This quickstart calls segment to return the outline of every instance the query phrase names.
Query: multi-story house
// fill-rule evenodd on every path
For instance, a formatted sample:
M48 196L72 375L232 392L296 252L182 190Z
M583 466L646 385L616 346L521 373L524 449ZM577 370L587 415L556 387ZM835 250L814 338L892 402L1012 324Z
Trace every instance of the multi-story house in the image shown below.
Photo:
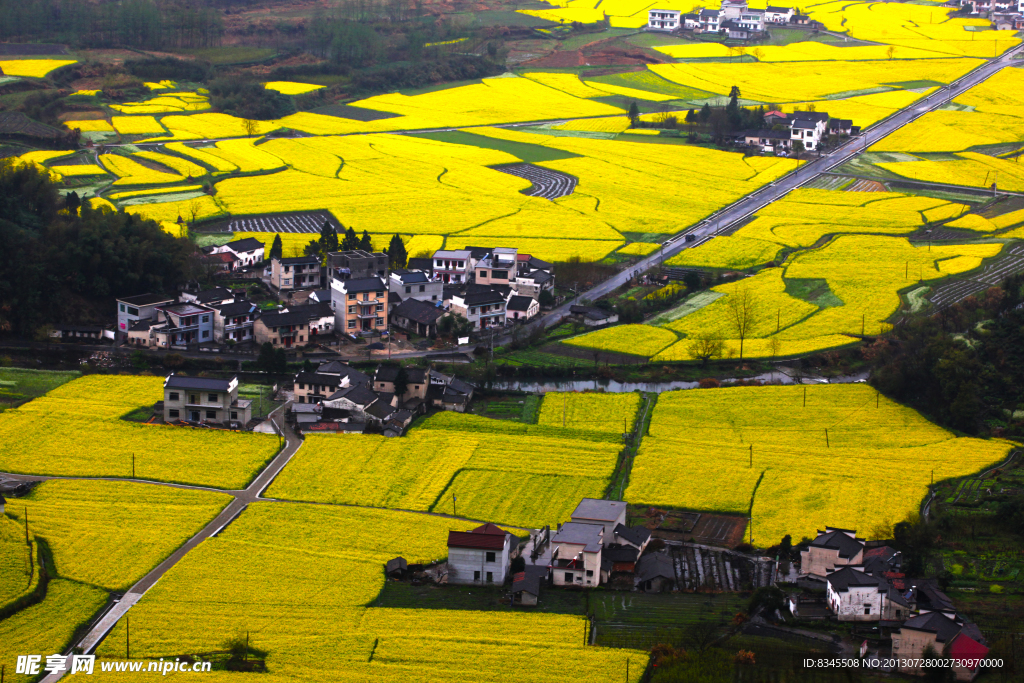
M791 136L794 146L797 141L801 142L806 150L811 151L815 150L826 133L830 118L828 114L824 112L795 111L789 118Z
M130 328L141 320L154 320L157 315L157 307L170 304L175 301L173 296L146 294L127 297L117 299L117 333L119 342L126 339Z
M604 530L601 524L570 522L560 526L557 532L551 539L552 554L551 559L552 576L554 585L565 586L596 587L602 582L602 553L605 543Z
M511 562L518 550L518 539L511 534L493 524L488 523L466 532L450 530L448 540L448 582L455 584L503 584Z
M682 12L679 10L657 9L649 9L647 30L670 31L674 31L680 27L680 19Z
M157 307L157 320L148 328L152 345L163 348L213 342L214 308L186 302L166 305Z
M232 342L239 343L254 340L254 325L258 312L258 306L246 300L242 300L214 306L214 339L219 342Z
M386 253L380 252L369 252L359 249L341 252L332 252L328 254L327 264L331 279L363 279L373 277L387 277L389 259Z
M434 278L444 283L463 283L467 282L472 271L471 266L471 250L439 250L433 254L433 269Z
M443 300L443 285L441 281L432 280L427 274L420 271L408 270L392 270L388 279L389 289L403 300L412 299L428 302L437 302Z
M989 650L982 642L983 638L976 625L966 622L952 611L923 611L904 622L898 632L892 633L892 656L899 664L899 672L907 674L922 675L928 672L922 659L926 650L930 648L938 656L952 661L954 674L957 681L972 681L981 669L981 661L987 657Z
M254 323L253 332L256 343L261 345L268 342L275 346L290 347L309 343L309 318L307 313L282 311L263 312Z
M181 376L173 374L164 379L164 418L165 422L183 421L243 426L251 420L251 400L238 399L238 378L234 377L230 380Z
M801 552L801 574L808 575L824 579L832 569L846 565L859 565L863 563L864 557L864 543L862 539L857 539L856 531L827 527L823 532L819 530L815 539L811 542L806 550Z
M912 601L913 591L904 591L886 578L884 574L865 571L865 567L858 565L845 565L828 573L826 580L826 599L829 609L836 615L839 621L901 621L909 616L913 606Z
M701 9L699 13L699 17L700 26L698 30L701 32L712 33L718 32L720 28L720 10Z
M267 270L269 275L268 282L270 286L279 291L290 291L304 289L318 289L321 285L320 261L314 256L303 256L305 257L281 258L272 258Z
M340 334L344 333L363 335L387 331L388 313L387 307L389 290L383 279L378 277L347 280L331 279L332 301L335 317L335 330Z
M495 248L474 263L474 280L477 285L484 285L510 287L515 283L518 268L517 261L517 249L511 248Z
M626 520L627 506L626 502L597 499L583 498L571 515L571 522L583 524L592 524L601 527L604 540L607 545L615 542L614 535L615 529L619 526L625 526Z
M760 32L764 30L765 16L765 10L755 9L750 8L745 0L724 0L721 7L722 19L732 22L735 27L751 32Z
M297 403L319 403L341 390L356 386L364 386L370 383L370 379L366 374L362 373L339 361L331 361L322 364L312 372L301 372L296 375L293 389Z
M466 288L465 293L452 293L450 311L470 320L474 330L481 330L504 325L506 318L506 299L499 291L492 289L488 286L471 285Z

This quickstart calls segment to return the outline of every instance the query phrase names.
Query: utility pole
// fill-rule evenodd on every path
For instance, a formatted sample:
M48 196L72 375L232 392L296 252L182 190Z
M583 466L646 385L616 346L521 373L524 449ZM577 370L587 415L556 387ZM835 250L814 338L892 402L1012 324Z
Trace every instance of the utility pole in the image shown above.
M753 446L754 445L750 444L749 457L749 467L752 468L752 462Z
M805 384L803 394L803 407L806 407L807 389Z
M826 443L827 448L830 448L829 441L828 433L828 429L826 427L825 431Z
M26 544L30 546L29 527L29 520L28 515L27 506L24 508L25 512L25 534Z
M135 455L133 452L132 457L132 477L134 480L136 476L135 463Z
M457 516L457 509L456 504L457 498L453 491L453 516Z

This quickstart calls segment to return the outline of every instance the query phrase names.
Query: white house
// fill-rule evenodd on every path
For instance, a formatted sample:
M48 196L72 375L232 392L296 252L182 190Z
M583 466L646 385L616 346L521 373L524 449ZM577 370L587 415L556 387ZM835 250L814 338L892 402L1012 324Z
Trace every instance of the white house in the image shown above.
M698 29L701 25L699 13L688 13L681 16L681 20L685 29L690 30Z
M506 320L514 321L517 320L529 320L538 314L540 310L539 302L536 299L526 296L511 295L506 305Z
M796 111L790 117L791 139L794 143L798 141L802 142L805 149L812 151L816 149L822 138L826 134L830 116L823 112L816 112Z
M674 31L680 27L682 13L680 10L658 9L650 9L647 28L651 30Z
M448 582L458 584L503 584L511 561L517 551L518 539L495 525L488 523L466 532L458 531L449 531L448 542L448 563L449 569Z
M472 285L467 288L466 293L453 294L451 299L450 310L470 321L475 331L504 325L506 320L506 300L502 293L487 286Z
M720 28L720 11L718 10L701 9L699 14L700 30L702 32L718 32Z
M468 280L471 269L471 252L467 250L439 250L433 254L433 273L435 278L445 283L464 283Z
M884 613L888 594L888 585L885 580L867 574L861 566L847 565L830 572L826 579L826 598L829 609L836 614L840 621L879 621Z
M602 581L602 552L605 541L604 527L599 524L570 522L562 525L551 539L552 556L551 563L553 583L560 586L571 585L583 587L597 587Z
M764 16L765 23L784 24L788 24L795 11L792 8L773 6L768 6L765 11Z
M255 238L244 238L246 239L237 240L215 247L210 251L211 254L226 253L234 254L238 260L238 264L242 266L250 266L259 264L264 261L265 246L263 242Z
M615 543L614 532L618 525L625 527L627 506L626 502L596 499L583 498L571 516L571 522L576 523L597 525L601 527L605 544Z
M751 9L744 0L724 0L721 6L721 18L732 22L735 27L751 32L759 32L764 30L765 10Z
M403 270L394 270L389 273L388 283L390 292L397 294L403 301L410 299L434 303L443 300L443 282L432 280L426 273L416 270Z

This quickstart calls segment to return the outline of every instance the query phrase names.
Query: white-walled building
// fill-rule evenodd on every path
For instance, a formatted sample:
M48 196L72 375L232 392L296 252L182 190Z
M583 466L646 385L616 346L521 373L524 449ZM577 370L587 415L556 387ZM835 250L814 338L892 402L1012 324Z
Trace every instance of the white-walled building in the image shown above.
M682 12L680 10L662 9L649 9L648 30L673 31L680 28Z
M598 499L583 498L571 516L571 521L577 523L597 525L601 527L606 545L614 542L614 531L618 525L626 526L627 506L626 502Z
M209 253L213 254L226 253L230 253L236 256L238 265L243 267L257 265L263 263L265 255L265 244L256 238L245 238L240 240L236 240L213 248Z
M467 282L472 271L471 264L471 252L467 250L439 250L433 254L433 275L443 283L462 283Z
M512 558L517 551L518 539L495 525L488 523L466 532L450 530L448 538L448 561L449 569L448 582L455 584L503 584Z
M602 554L605 538L603 527L599 524L570 522L562 525L551 539L552 556L551 565L552 577L554 585L561 586L571 585L583 587L596 587L602 582Z
M810 544L806 550L801 552L801 574L821 578L825 578L831 570L846 565L859 565L863 563L864 547L863 540L856 538L856 531L829 527L823 531L819 530L817 536Z

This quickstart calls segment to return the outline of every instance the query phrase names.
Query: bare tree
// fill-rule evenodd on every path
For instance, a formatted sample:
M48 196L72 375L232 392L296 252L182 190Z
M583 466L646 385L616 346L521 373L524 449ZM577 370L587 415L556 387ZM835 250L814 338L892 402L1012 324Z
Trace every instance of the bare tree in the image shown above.
M727 307L729 316L740 342L739 357L742 362L743 354L744 340L750 335L760 318L760 311L756 300L756 296L749 286L744 286L739 288L727 298Z
M203 208L203 204L200 198L193 198L188 205L188 210L190 218L190 224L193 228Z
M780 351L782 346L781 341L778 337L774 336L770 338L768 343L768 347L772 355L772 359L773 363Z
M243 126L246 132L248 137L253 137L259 133L259 122L251 119L243 119Z
M764 56L764 52L762 48L758 47L753 50L752 53L756 60L761 61Z
M893 58L896 52L896 47L891 45L886 49L886 54L890 62Z
M684 632L684 640L689 647L701 654L714 645L720 638L722 634L721 625L712 620L702 616L699 621L694 622L687 626Z
M724 344L723 340L714 338L710 334L704 333L693 338L689 343L686 350L692 359L701 361L703 366L707 364L711 358L719 358L723 355Z

